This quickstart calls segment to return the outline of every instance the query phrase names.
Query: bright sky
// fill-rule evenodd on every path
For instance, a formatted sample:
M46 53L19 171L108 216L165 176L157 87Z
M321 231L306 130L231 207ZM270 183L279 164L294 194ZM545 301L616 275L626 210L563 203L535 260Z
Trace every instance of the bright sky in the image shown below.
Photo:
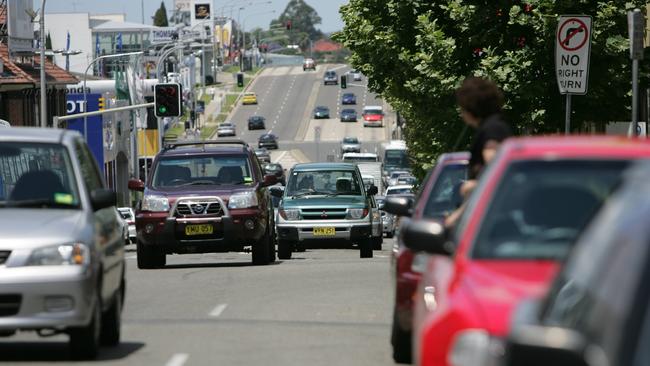
M145 23L151 24L154 12L159 8L161 0L56 0L48 0L46 4L46 12L88 12L93 14L110 13L127 13L127 21L141 22L141 1L144 5ZM272 4L256 5L250 6L241 11L242 22L246 20L246 30L258 27L267 28L272 18L278 17L285 8L289 0L270 0ZM347 3L349 0L305 0L309 5L313 7L322 18L322 24L316 27L325 32L330 32L342 29L343 25L338 10L341 5ZM224 0L213 0L215 10L227 3L232 3L232 1ZM173 9L173 0L164 0L167 10ZM239 0L239 3L259 3L263 0ZM41 0L34 0L34 10L40 8ZM236 11L232 16L237 17ZM274 9L276 13L271 13Z

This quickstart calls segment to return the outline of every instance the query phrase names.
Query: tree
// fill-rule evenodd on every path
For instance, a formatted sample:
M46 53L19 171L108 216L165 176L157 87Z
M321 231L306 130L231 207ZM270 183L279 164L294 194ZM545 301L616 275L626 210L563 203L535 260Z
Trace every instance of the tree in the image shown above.
M440 153L468 147L469 133L459 139L463 126L455 106L454 91L466 76L473 75L489 77L498 83L506 95L506 116L518 134L552 133L562 131L564 122L564 102L556 87L554 61L554 42L558 14L592 14L594 27L592 38L591 65L588 95L574 97L572 120L576 131L590 122L602 130L608 121L629 120L630 64L627 47L626 9L632 6L642 7L646 1L601 0L597 1L541 0L485 1L473 0L351 0L340 9L345 24L344 29L333 37L351 50L350 63L368 76L369 88L383 96L407 121L405 136L419 176L432 164ZM642 73L648 75L647 64L642 66Z
M323 33L314 26L321 24L322 20L316 11L303 0L290 0L282 14L278 18L271 21L271 28L286 27L288 21L292 25L289 34L289 44L300 44L302 49L306 49L309 44L309 39L316 40L321 38Z
M168 21L167 12L164 1L161 1L161 5L159 9L155 12L154 16L153 25L155 26L162 27L166 27L169 25Z
M53 49L51 36L49 31L46 36L45 47L46 50L51 50ZM53 60L53 56L47 56L47 60L51 61Z

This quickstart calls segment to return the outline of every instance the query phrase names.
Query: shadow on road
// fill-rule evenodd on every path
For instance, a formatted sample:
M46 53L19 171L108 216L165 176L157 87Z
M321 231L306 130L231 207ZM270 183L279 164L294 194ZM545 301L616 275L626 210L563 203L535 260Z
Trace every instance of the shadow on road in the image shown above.
M67 363L71 362L71 356L67 342L0 342L0 363L9 361L14 362L34 362L38 361L51 362L63 362ZM139 350L146 345L140 342L124 342L116 347L102 347L96 360L94 361L105 361L120 360L126 358Z
M265 265L255 265L250 262L252 261L240 262L229 262L207 263L204 262L200 263L189 263L173 264L169 264L162 268L162 270L178 269L199 268L223 268L246 267L261 267L268 266L277 265L281 263L281 261L276 260L276 262Z

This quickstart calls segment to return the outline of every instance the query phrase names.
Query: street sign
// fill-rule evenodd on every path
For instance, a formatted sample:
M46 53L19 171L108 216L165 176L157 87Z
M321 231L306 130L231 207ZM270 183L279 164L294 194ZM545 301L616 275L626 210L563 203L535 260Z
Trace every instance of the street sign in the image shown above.
M643 13L639 9L635 9L627 13L628 19L628 31L630 43L630 58L638 60L643 59L645 30L645 21Z
M590 16L578 15L565 15L560 16L555 39L555 62L557 83L561 94L586 94L587 92L591 41L592 19Z

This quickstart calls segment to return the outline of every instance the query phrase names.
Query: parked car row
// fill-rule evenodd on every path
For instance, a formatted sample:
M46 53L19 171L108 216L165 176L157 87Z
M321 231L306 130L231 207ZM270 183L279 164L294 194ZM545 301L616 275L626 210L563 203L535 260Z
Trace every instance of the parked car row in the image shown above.
M444 154L421 185L417 201L402 197L386 198L383 210L402 217L392 261L396 287L392 336L393 356L396 362L426 365L562 365L645 364L645 347L636 347L650 328L646 320L648 298L638 285L647 272L647 227L640 218L650 208L644 194L650 172L648 163L633 163L650 158L650 142L612 137L533 137L509 139L504 143L468 199L462 217L452 232L441 219L463 203L459 190L467 174L468 153ZM603 204L618 187L618 193L601 209ZM636 324L635 331L625 325ZM613 298L619 305L611 307Z

